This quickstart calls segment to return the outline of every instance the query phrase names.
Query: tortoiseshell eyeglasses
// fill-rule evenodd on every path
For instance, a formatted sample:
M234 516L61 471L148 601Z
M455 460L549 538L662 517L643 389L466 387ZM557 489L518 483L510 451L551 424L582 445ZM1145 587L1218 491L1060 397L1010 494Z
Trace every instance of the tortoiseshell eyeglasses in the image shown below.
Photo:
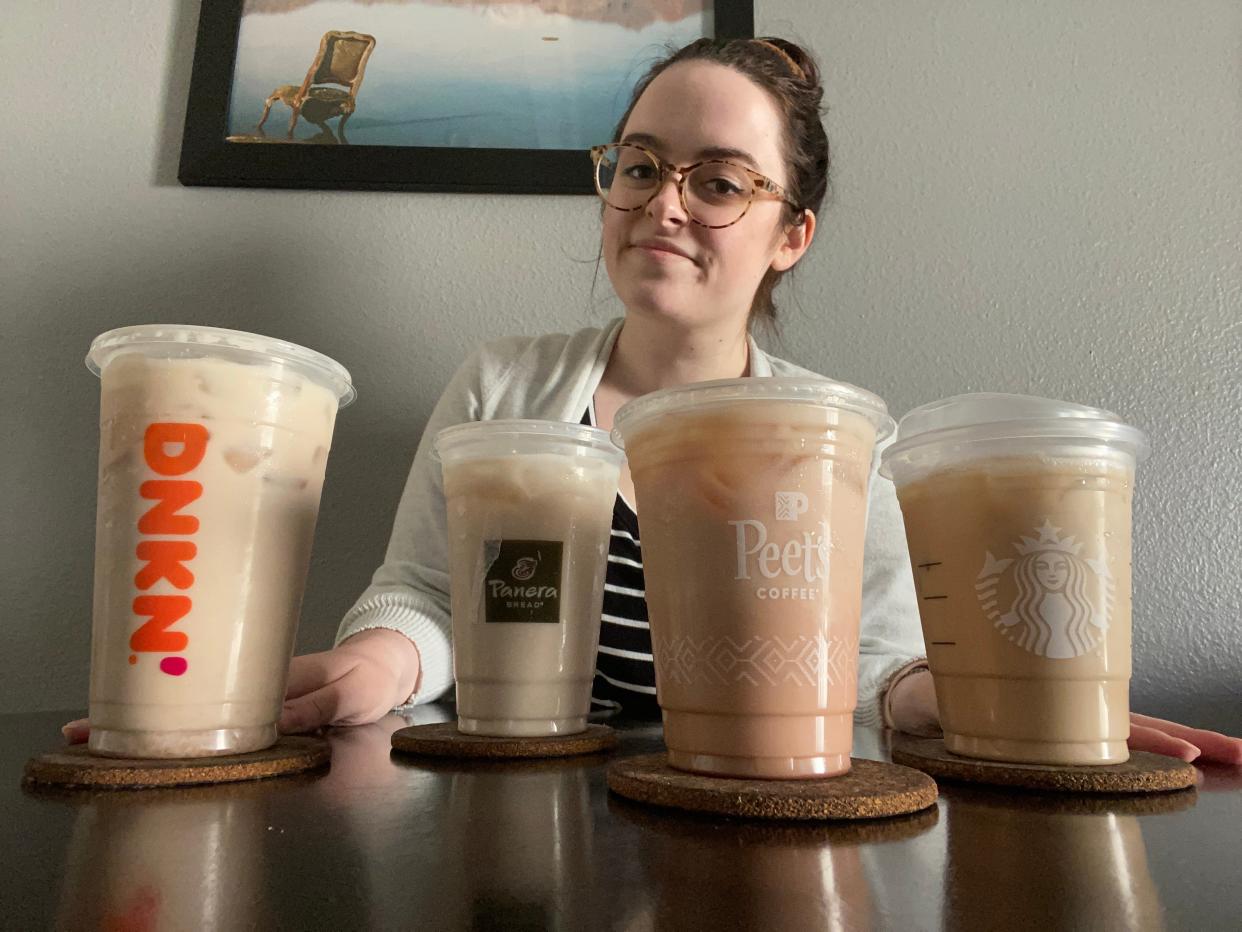
M781 186L755 170L726 160L711 159L684 166L668 164L648 148L632 143L614 143L593 147L590 151L595 167L595 184L597 192L608 206L618 210L631 211L643 209L657 195L670 175L676 176L676 185L682 207L692 222L711 229L727 228L741 220L755 200L779 200L800 211Z

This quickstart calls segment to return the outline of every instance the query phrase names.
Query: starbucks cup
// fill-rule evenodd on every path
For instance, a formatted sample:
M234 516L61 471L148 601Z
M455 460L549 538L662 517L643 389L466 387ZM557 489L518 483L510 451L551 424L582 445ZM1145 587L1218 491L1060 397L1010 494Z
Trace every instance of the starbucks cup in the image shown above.
M1147 453L1146 437L1110 412L1061 401L1019 395L971 394L952 397L914 409L901 420L896 441L884 452L881 472L894 480L904 517L924 633L948 750L977 758L1048 764L1109 764L1127 761L1131 659L1131 499L1135 466Z
M612 514L623 456L603 430L569 423L531 420L494 420L451 427L439 433L435 445L441 461L446 502L458 726L462 733L501 736L543 736L581 732L586 728L599 634Z
M655 393L626 404L617 414L615 435L625 447L636 488L657 685L670 764L680 769L735 777L800 778L840 774L848 771L856 693L862 569L868 489L874 444L893 429L882 400L851 385L815 379L757 378L700 383Z
M207 327L152 325L111 330L93 341L86 364L102 380L90 697L90 750L103 755L149 758L180 758L254 751L274 744L337 409L355 397L348 372L333 360L303 347L259 335Z

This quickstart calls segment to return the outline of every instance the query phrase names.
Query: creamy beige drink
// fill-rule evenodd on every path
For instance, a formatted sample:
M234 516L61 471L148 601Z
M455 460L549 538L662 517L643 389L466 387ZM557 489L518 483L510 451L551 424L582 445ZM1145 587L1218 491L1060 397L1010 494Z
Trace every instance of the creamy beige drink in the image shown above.
M88 361L101 376L101 431L90 698L91 749L99 754L141 757L190 757L252 751L274 743L339 397L353 397L346 372L326 357L266 337L207 328L139 327L106 333L95 341Z
M1131 498L1136 454L1144 448L1141 435L1104 412L1040 398L965 395L916 410L903 419L898 442L885 453L884 468L894 476L906 526L924 633L948 750L968 756L1033 763L1103 764L1127 761L1131 659Z
M567 734L585 730L597 650L612 513L622 455L603 431L579 425L540 421L489 421L449 428L436 439L442 461L450 550L450 581L459 730L468 733L506 736Z
M731 776L787 778L840 774L848 771L856 691L862 567L868 484L877 429L892 429L881 400L857 388L820 380L742 379L669 390L633 402L618 414L618 432L624 441L636 489L658 693L671 765L684 769Z

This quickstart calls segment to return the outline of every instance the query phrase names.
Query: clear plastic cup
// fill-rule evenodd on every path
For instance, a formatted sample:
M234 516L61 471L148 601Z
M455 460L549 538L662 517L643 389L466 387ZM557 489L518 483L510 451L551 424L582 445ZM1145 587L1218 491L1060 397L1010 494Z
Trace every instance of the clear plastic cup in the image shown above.
M896 441L883 454L881 472L894 480L904 517L924 632L947 748L954 753L987 759L1048 764L1111 764L1127 760L1131 663L1131 500L1135 466L1147 453L1146 437L1110 412L1061 401L1018 395L969 393L918 407L901 420Z
M623 455L603 430L563 422L528 420L493 420L460 425L441 431L435 443L441 461L446 499L458 726L463 733L502 736L542 736L585 731L599 635L612 516Z
M850 385L817 379L761 378L701 383L654 393L627 404L617 414L615 436L626 449L636 489L657 686L670 765L681 769L736 777L795 778L841 774L849 769L856 691L865 521L874 444L893 430L883 402L875 395Z
M89 749L102 755L149 758L183 758L254 751L274 744L337 409L355 397L347 371L329 358L294 344L254 334L197 326L149 325L109 331L93 341L86 365L101 378L101 418L91 670Z

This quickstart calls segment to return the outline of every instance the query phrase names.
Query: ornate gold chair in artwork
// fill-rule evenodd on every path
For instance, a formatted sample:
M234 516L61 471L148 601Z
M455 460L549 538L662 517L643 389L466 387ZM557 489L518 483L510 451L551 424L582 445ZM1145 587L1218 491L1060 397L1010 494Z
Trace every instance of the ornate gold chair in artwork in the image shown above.
M321 127L327 119L340 115L338 131L342 136L345 124L353 113L367 63L377 41L373 36L348 31L329 31L323 35L318 52L301 85L281 85L268 97L257 129L261 131L273 104L279 99L292 110L288 131L291 138L300 115Z

